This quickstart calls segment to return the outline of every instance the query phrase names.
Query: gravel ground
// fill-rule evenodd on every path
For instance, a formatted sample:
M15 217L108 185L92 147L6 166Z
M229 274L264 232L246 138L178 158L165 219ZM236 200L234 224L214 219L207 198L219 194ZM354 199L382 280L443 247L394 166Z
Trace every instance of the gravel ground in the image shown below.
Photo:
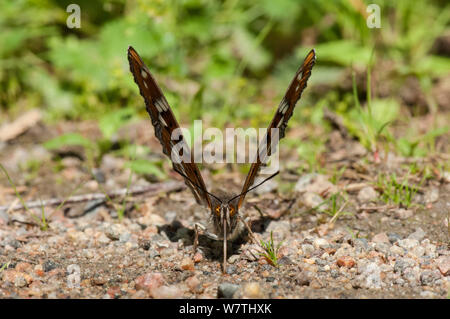
M5 298L186 298L314 298L446 298L449 292L450 272L450 254L448 243L429 236L426 223L406 234L384 231L366 237L356 236L347 229L352 220L348 218L338 219L336 224L324 223L309 229L303 229L319 217L314 214L260 221L265 231L255 234L266 241L272 231L275 243L283 242L279 252L279 268L274 267L258 254L258 246L245 242L233 245L226 274L221 273L221 243L201 238L200 250L194 256L192 250L192 223L206 212L190 200L188 190L148 201L131 217L119 222L111 218L106 208L102 207L76 218L67 218L62 214L54 216L48 231L40 231L36 228L17 222L6 224L4 215L0 230L0 260L4 265L0 278L0 297ZM7 218L24 221L26 213L14 213ZM428 209L405 218L420 220L420 214L431 215ZM160 215L158 207L167 207L169 202L175 208ZM379 220L386 214L372 214Z
M281 243L278 256L279 267L275 267L259 254L258 246L244 239L233 244L228 253L229 265L224 275L221 270L222 244L200 236L199 252L192 254L193 223L206 221L208 212L196 203L188 189L130 198L125 217L119 222L116 207L110 203L100 205L95 201L65 207L59 211L47 206L45 210L50 228L42 231L26 211L0 211L0 298L318 298L449 298L450 272L449 228L450 202L450 172L445 172L428 180L414 197L414 205L409 208L386 204L379 200L382 192L372 183L381 172L397 172L400 177L403 158L389 157L386 165L374 162L361 146L352 140L331 143L343 151L330 151L325 157L333 163L339 162L346 168L339 180L332 183L332 177L319 174L294 175L284 168L277 180L272 180L247 196L243 214L251 220L252 228L258 238L267 241L272 232L275 244ZM0 159L28 199L56 197L64 198L84 179L90 180L78 194L99 192L99 185L83 167L82 156L73 156L73 149L54 165L50 160L52 155L36 143L37 137L47 140L48 130L38 126L32 133L19 138L16 144L3 146ZM129 174L122 159L105 154L95 176L109 192L127 186ZM330 209L330 202L317 208L330 194L342 191L348 194L346 205L333 223L325 210ZM241 186L242 176L233 172L222 174L222 181L205 170L203 175L208 184ZM50 165L40 165L38 174L28 176L16 168L31 158ZM0 187L1 204L8 205L18 201L4 179ZM143 140L148 137L146 121L138 131ZM132 186L144 185L149 182L135 176ZM158 142L152 139L150 144L159 150ZM168 162L165 171L171 172ZM290 155L281 154L287 160ZM60 125L68 130L69 125Z

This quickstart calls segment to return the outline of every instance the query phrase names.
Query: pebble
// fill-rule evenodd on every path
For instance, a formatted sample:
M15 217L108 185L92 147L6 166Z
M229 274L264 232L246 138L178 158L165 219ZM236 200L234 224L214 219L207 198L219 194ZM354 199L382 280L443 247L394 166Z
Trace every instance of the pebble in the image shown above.
M378 193L374 188L370 186L366 186L360 190L357 196L358 201L361 203L367 203L373 201L374 201L378 198L379 194Z
M176 220L177 215L176 211L169 211L165 213L164 217L167 223L170 224Z
M312 278L313 277L311 272L307 271L302 271L294 279L297 285L302 286L309 286L310 283Z
M251 282L253 283L247 283L244 287L243 291L243 295L245 298L258 299L263 298L263 294L261 288L259 284L255 282Z
M109 239L114 240L119 240L121 235L124 231L124 226L123 226L119 224L114 224L112 225L106 229L105 234Z
M5 211L1 210L0 213L0 225L3 224L3 225L7 225L9 221L9 216Z
M425 203L431 203L436 202L439 198L439 189L435 187L433 187L429 189L425 192L424 199L425 199Z
M405 252L404 253L404 249L396 245L394 245L389 248L391 249L389 249L392 254L397 255L403 256Z
M402 208L395 211L394 217L398 219L407 219L413 216L413 211L411 210L407 210Z
M414 239L419 241L423 241L422 240L425 236L426 235L424 231L419 227L420 228L417 228L415 232L410 234L408 237L410 239Z
M339 267L343 267L350 268L354 267L355 263L355 261L352 257L348 256L343 256L338 259L337 262L336 262Z
M413 250L410 251L412 255L417 256L415 257L420 257L424 255L425 255L425 248L422 246L417 246L411 249Z
M193 259L194 263L198 263L202 261L203 259L203 254L200 252L196 252L193 257Z
M230 275L234 274L235 272L236 274L237 269L235 265L228 265L226 269L226 273Z
M402 237L395 233L388 233L389 240L391 244L395 243L402 239Z
M447 276L449 276L450 274L450 256L448 255L446 256L441 256L436 260L437 266L442 275Z
M441 275L439 271L437 270L431 271L433 270L426 270L420 274L420 281L422 285L432 286L436 280L440 279Z
M323 203L324 201L322 197L314 193L308 192L306 192L303 196L303 201L304 205L310 208L318 209L320 211L326 210L328 206L326 203Z
M414 265L414 261L410 260L412 259L404 258L399 258L401 259L397 259L394 265L394 272L403 274L407 268L411 267Z
M419 241L415 239L405 238L407 239L399 240L397 244L401 247L406 249L409 250L410 250L415 247L419 245Z
M220 284L218 287L218 298L225 298L229 299L233 298L233 296L240 287L241 286L237 285L225 282L225 283Z
M365 278L365 287L368 288L381 288L382 284L381 274L381 270L379 266L374 262L372 262L365 267L365 269L362 274Z
M151 290L151 295L156 299L178 299L182 297L183 293L181 289L177 286L173 285L169 286L161 286Z
M164 279L162 274L160 273L147 273L136 278L135 281L135 285L136 289L143 289L147 291L152 291L152 290L161 286L164 284Z
M48 272L52 270L57 268L58 266L57 264L50 260L46 261L43 265L43 268L44 272Z
M278 187L278 183L273 179L266 182L260 186L256 188L254 192L259 195L265 194L271 192L277 188ZM259 177L255 179L254 185L260 184L258 183L262 182L265 178L263 177Z
M307 191L308 187L312 182L312 180L319 174L313 173L309 173L311 174L306 174L300 177L297 182L295 186L295 191L302 193Z
M442 176L443 179L446 183L450 183L450 172L447 171L443 173Z
M390 243L390 241L388 235L384 232L377 234L372 238L372 242L377 243Z
M326 248L329 246L329 242L325 239L321 238L316 238L313 242L313 246L317 249L321 249Z
M311 256L311 255L314 251L315 250L313 245L309 244L303 244L301 247L301 249L304 255L308 257Z
M200 281L197 276L193 276L188 278L187 278L185 282L190 291L194 293L201 293L203 289L201 288L203 288Z
M321 194L325 192L332 193L337 192L337 187L329 181L327 177L324 175L313 173L307 174L300 177L295 186L295 191L301 193L306 192L310 192L318 194Z
M274 239L281 240L285 239L289 234L291 230L291 225L289 221L271 221L266 230L266 233L269 234L273 231L273 235Z
M181 262L181 269L186 270L193 270L195 269L194 265L194 261L189 257L184 257Z

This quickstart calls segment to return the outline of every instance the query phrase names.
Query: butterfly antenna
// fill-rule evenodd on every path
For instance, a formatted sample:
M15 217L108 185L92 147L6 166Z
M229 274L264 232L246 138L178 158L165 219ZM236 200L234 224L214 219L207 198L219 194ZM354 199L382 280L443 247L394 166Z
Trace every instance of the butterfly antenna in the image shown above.
M210 195L215 198L220 202L222 202L222 200L202 187L201 187L194 182L187 176L183 173L178 170L179 169L174 168L175 171L190 182L191 184L200 190Z
M253 190L274 177L279 174L279 171L277 171L277 172L267 178L258 184L250 188L246 191L240 194L235 196L228 201L229 202L230 202L235 199Z

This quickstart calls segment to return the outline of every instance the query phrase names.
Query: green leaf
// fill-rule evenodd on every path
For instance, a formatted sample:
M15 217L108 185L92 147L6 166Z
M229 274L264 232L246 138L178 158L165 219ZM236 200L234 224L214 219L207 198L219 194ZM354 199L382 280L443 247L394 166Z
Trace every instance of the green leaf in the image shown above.
M45 148L52 150L53 149L57 149L66 146L82 146L84 147L93 149L95 146L95 144L89 140L77 133L68 133L63 135L62 135L52 139L48 141L43 144Z
M119 110L108 113L101 118L99 122L99 127L103 134L106 139L110 139L120 128L134 119L137 115L135 109L131 108L125 108Z
M130 162L126 164L126 167L130 168L133 172L140 174L150 174L154 175L158 178L160 179L164 179L166 178L166 174L162 171L160 167L157 163L142 159L138 159Z

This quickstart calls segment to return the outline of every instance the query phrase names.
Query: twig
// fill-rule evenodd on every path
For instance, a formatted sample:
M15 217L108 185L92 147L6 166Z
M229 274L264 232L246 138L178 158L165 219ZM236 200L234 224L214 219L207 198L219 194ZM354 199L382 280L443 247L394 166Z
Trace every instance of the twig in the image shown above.
M333 224L337 218L338 216L343 210L348 203L349 201L348 199L340 208L331 219L330 218L329 224Z
M152 184L145 186L137 186L130 189L128 188L120 189L107 194L99 193L95 193L72 196L64 199L58 198L54 198L42 201L30 201L25 203L27 208L36 208L44 206L54 206L62 204L60 203L71 204L97 200L105 200L108 198L114 198L129 195L137 195L145 193L152 193L156 194L160 192L168 192L181 189L185 187L184 183L172 181L170 182ZM22 204L11 206L12 205L0 206L0 211L8 210L11 211L20 210L26 207Z

